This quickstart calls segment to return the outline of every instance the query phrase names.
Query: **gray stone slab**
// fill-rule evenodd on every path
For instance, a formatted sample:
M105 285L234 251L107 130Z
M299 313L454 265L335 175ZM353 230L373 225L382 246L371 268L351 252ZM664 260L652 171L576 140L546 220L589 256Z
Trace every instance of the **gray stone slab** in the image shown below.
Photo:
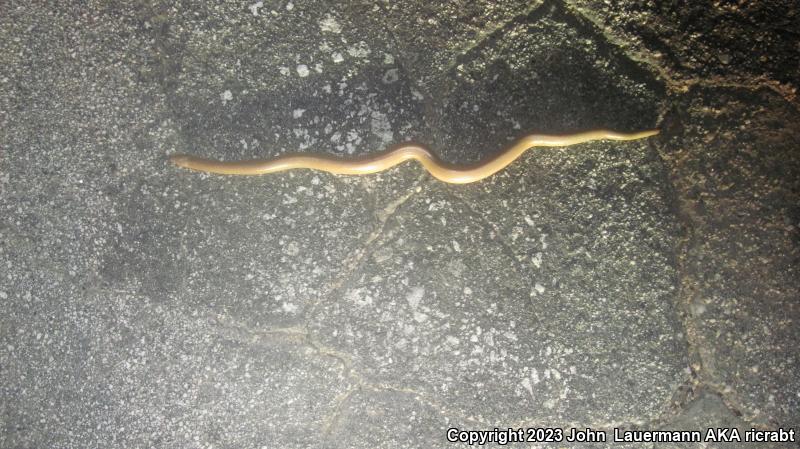
M596 0L568 0L568 7L577 11L598 26L609 39L627 50L635 58L649 63L679 91L692 84L714 84L766 85L777 90L795 103L800 69L800 57L796 50L800 37L797 32L800 10L797 3L791 0L764 2L730 3L701 1L683 5L663 3L636 4L612 3Z
M606 45L602 36L557 5L547 4L528 15L518 18L471 50L447 73L428 85L433 100L427 120L436 125L431 141L441 152L443 159L451 161L476 161L498 151L519 136L531 133L556 134L595 128L613 128L620 131L649 129L655 126L663 87L616 48Z
M343 286L315 308L308 327L322 343L353 355L353 364L369 383L414 391L465 416L500 425L522 422L549 423L642 420L658 415L673 391L685 378L684 344L671 299L675 293L674 274L663 254L646 260L636 260L637 269L607 253L594 262L582 250L579 259L566 243L548 243L547 259L553 258L557 275L549 274L549 266L536 273L520 266L504 241L474 209L486 206L452 198L448 188L436 184L406 201L389 220L370 255ZM548 237L555 242L580 236L594 241L591 236L578 234ZM527 232L541 241L535 227ZM648 273L648 283L641 282L641 273Z
M133 446L224 447L260 447L265 444L286 447L313 447L322 437L327 416L335 413L336 399L348 389L348 379L341 361L318 352L297 333L268 333L212 319L182 307L162 304L162 300L103 291L63 297L54 296L51 286L4 300L12 312L3 317L4 338L3 359L3 447L129 447Z
M329 3L253 1L244 3L152 2L53 5L7 2L0 7L0 386L0 447L446 447L446 429L479 430L508 427L664 429L682 427L798 428L797 332L798 114L793 102L794 36L787 28L797 8L760 4L693 6L698 21L649 6L620 4L620 13L586 2ZM226 159L270 156L292 151L361 155L407 139L422 140L452 162L475 162L528 132L565 132L596 127L644 129L659 123L663 135L643 142L603 142L531 152L499 175L474 186L439 184L413 163L368 177L345 177L305 171L250 178L205 175L171 167L166 156L185 152ZM661 51L668 63L649 58L648 51ZM561 442L558 447L608 447ZM697 27L721 25L698 35Z
M685 407L681 413L664 426L662 430L675 431L696 431L700 433L703 440L712 439L712 441L669 443L658 443L653 446L657 448L701 448L712 444L716 447L734 449L753 447L770 448L791 447L791 445L782 443L773 443L748 440L747 432L751 432L754 428L732 412L726 405L720 396L705 390L701 390L696 398ZM728 429L724 434L716 429ZM735 429L735 434L730 429Z
M388 2L382 3L362 2L361 17L374 21L383 28L389 30L406 69L416 81L422 90L436 97L435 89L430 88L440 79L451 76L454 68L467 59L465 55L482 46L518 20L523 20L544 3L540 0L523 2L501 0L497 1L468 1L404 3Z
M325 2L279 2L253 3L207 4L203 2L185 2L181 7L165 4L158 7L156 43L163 57L164 83L169 86L168 95L187 143L186 152L198 152L207 156L233 159L274 156L284 152L311 151L344 155L380 150L391 144L416 137L425 129L420 114L422 107L421 98L401 64L389 34L378 24L365 21L366 5L330 5Z
M277 334L247 327L261 322L259 312L288 304L295 298L247 307L248 302L219 297L208 299L208 289L192 281L191 273L204 274L205 250L219 245L216 235L238 235L253 242L247 227L270 222L264 211L247 203L248 216L229 217L237 195L209 197L167 165L165 155L181 144L159 86L147 77L151 41L137 24L137 11L53 10L28 6L12 9L2 26L5 57L20 57L3 72L4 82L16 86L13 97L3 95L2 184L2 274L0 332L2 447L254 446L272 441L283 447L308 447L319 441L326 416L334 413L335 399L349 388L341 360L321 354L291 327ZM295 195L297 216L281 215L283 227L310 213L303 202L332 188L328 185L315 190L293 186L292 194L272 198L278 204ZM303 263L290 248L303 246L300 231L293 240L267 239L291 270L301 271ZM220 205L220 215L197 219L196 212L219 200L230 201ZM281 307L276 322L291 324L283 315L302 312ZM235 273L231 279L245 284L248 273ZM324 206L313 212L323 217L332 212ZM290 297L291 289L270 276Z
M377 447L410 448L422 447L435 448L453 446L446 438L446 429L451 428L474 428L467 424L458 424L436 407L424 402L411 393L401 391L361 389L351 395L342 405L330 432L326 437L324 445L329 448L368 448Z
M22 279L48 279L62 288L85 288L96 281L109 246L139 225L140 215L125 223L115 222L118 192L148 184L148 180L165 174L164 152L176 139L159 86L144 79L142 73L147 71L149 42L130 22L131 11L120 11L121 17L100 11L50 10L42 6L21 5L9 8L9 13L3 17L3 54L13 61L3 69L4 86L12 87L13 95L2 95L4 112L2 175L3 234L11 284L20 289ZM175 264L170 254L164 254L159 262L167 267ZM162 191L144 192L161 200ZM163 226L172 230L172 224L165 218Z
M800 183L798 112L777 95L764 89L756 92L732 89L698 89L680 100L664 122L668 137L664 142L663 152L672 169L685 220L692 228L683 250L681 269L685 284L690 336L700 356L705 380L713 384L747 420L767 426L797 426L799 405L798 388L800 363L796 351L800 338L797 321L800 316L800 293L797 236Z

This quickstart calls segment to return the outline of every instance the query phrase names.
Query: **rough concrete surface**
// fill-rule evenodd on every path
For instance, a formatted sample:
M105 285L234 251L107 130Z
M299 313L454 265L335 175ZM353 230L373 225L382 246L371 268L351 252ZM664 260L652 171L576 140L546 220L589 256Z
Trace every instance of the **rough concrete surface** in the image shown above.
M279 0L238 2L0 2L0 386L0 447L342 448L470 447L447 439L447 430L534 429L618 431L737 429L800 430L800 106L796 94L800 72L800 14L794 1L734 2L537 1L337 2ZM474 163L526 133L566 133L601 127L630 131L659 127L660 136L633 142L594 142L566 148L533 150L498 175L470 185L444 185L412 162L372 176L350 177L301 170L254 178L210 175L175 168L166 157L181 152L234 161L301 151L352 157L412 139L428 144L450 163ZM516 442L510 447L627 448L793 448L798 442L562 442Z

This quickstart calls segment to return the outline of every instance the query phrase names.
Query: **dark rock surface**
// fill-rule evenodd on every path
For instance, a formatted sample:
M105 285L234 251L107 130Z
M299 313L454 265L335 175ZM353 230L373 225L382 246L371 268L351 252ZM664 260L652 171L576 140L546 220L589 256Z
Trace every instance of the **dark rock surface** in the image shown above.
M800 229L800 132L797 6L790 2L702 2L685 9L674 3L571 1L515 2L282 2L140 2L97 5L6 2L0 9L0 305L0 447L451 447L445 431L529 427L654 430L720 427L770 430L800 428ZM360 178L300 170L261 177L222 177L181 170L167 164L168 154L189 153L230 160L302 151L348 156L366 154L409 139L426 142L450 163L474 163L528 132L565 133L601 127L627 131L660 127L660 136L636 142L595 142L567 148L532 150L503 172L474 185L441 184L414 163ZM684 447L673 443L563 443L557 447ZM796 447L796 443L733 443L723 447Z

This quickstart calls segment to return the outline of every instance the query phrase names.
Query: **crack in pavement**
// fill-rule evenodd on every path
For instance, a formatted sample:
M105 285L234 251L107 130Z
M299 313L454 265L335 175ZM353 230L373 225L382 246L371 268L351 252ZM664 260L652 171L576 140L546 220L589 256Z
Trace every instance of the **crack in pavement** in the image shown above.
M686 407L697 398L697 392L704 389L717 394L731 413L744 419L743 409L735 399L736 393L730 386L722 384L714 380L714 357L711 349L705 345L699 335L697 319L691 305L698 297L695 280L687 268L689 258L701 237L697 235L698 229L706 223L705 218L695 212L677 185L672 163L667 151L668 143L663 144L657 139L653 144L667 174L666 184L670 198L672 213L679 221L681 231L676 245L673 249L676 259L676 270L678 274L678 282L677 307L686 338L686 349L689 361L689 376L685 383L680 385L671 399L674 408L669 417L663 416L647 422L648 425L665 425L685 411ZM669 96L661 105L657 126L662 129L676 103L673 96ZM681 393L680 388L688 388L688 392L676 404L675 396Z
M597 32L605 38L607 42L615 47L630 60L643 65L655 72L659 78L663 80L669 90L674 93L686 93L692 88L697 86L701 87L740 88L748 90L757 90L763 88L768 88L796 107L800 108L800 99L797 94L797 89L789 85L762 75L750 77L736 75L705 77L694 76L679 73L679 78L672 75L668 69L660 64L653 51L640 42L639 48L633 48L630 42L616 36L606 31L604 24L597 18L587 12L570 0L560 0L562 5L575 16L579 17L592 24Z
M482 214L473 208L471 204L462 197L449 191L448 190L447 196L462 204L470 213L475 218L484 226L492 230L496 236L496 240L499 244L501 251L511 259L514 270L529 289L533 289L535 284L528 275L528 272L522 264L524 258L516 255L511 244L504 238L503 234L495 223L490 221Z
M383 234L386 224L399 208L415 194L421 192L422 189L420 185L426 174L423 174L413 183L407 192L389 203L383 209L376 211L377 226L364 240L357 249L353 250L352 254L341 263L343 267L340 274L327 286L322 288L321 298L326 298L342 287L358 268L365 257L369 254L369 250L372 244ZM318 301L311 306L311 313L320 301Z

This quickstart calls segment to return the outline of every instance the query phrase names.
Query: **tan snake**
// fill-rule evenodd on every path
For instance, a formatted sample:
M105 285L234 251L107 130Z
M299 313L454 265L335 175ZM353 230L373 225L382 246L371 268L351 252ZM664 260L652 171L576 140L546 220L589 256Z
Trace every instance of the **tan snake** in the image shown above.
M642 139L658 134L660 130L649 130L632 133L622 133L601 129L566 135L547 135L533 134L522 137L503 151L473 165L459 166L443 162L425 146L413 143L400 144L378 153L355 158L345 159L323 154L303 155L284 155L269 159L262 159L235 161L220 161L187 155L174 155L169 158L171 162L181 167L211 173L237 175L257 175L278 172L293 169L310 169L323 171L335 174L358 175L380 172L403 162L414 159L420 162L427 171L441 181L458 184L474 182L490 176L506 167L523 154L527 150L534 147L557 147L568 146L596 140L614 140L621 141Z

